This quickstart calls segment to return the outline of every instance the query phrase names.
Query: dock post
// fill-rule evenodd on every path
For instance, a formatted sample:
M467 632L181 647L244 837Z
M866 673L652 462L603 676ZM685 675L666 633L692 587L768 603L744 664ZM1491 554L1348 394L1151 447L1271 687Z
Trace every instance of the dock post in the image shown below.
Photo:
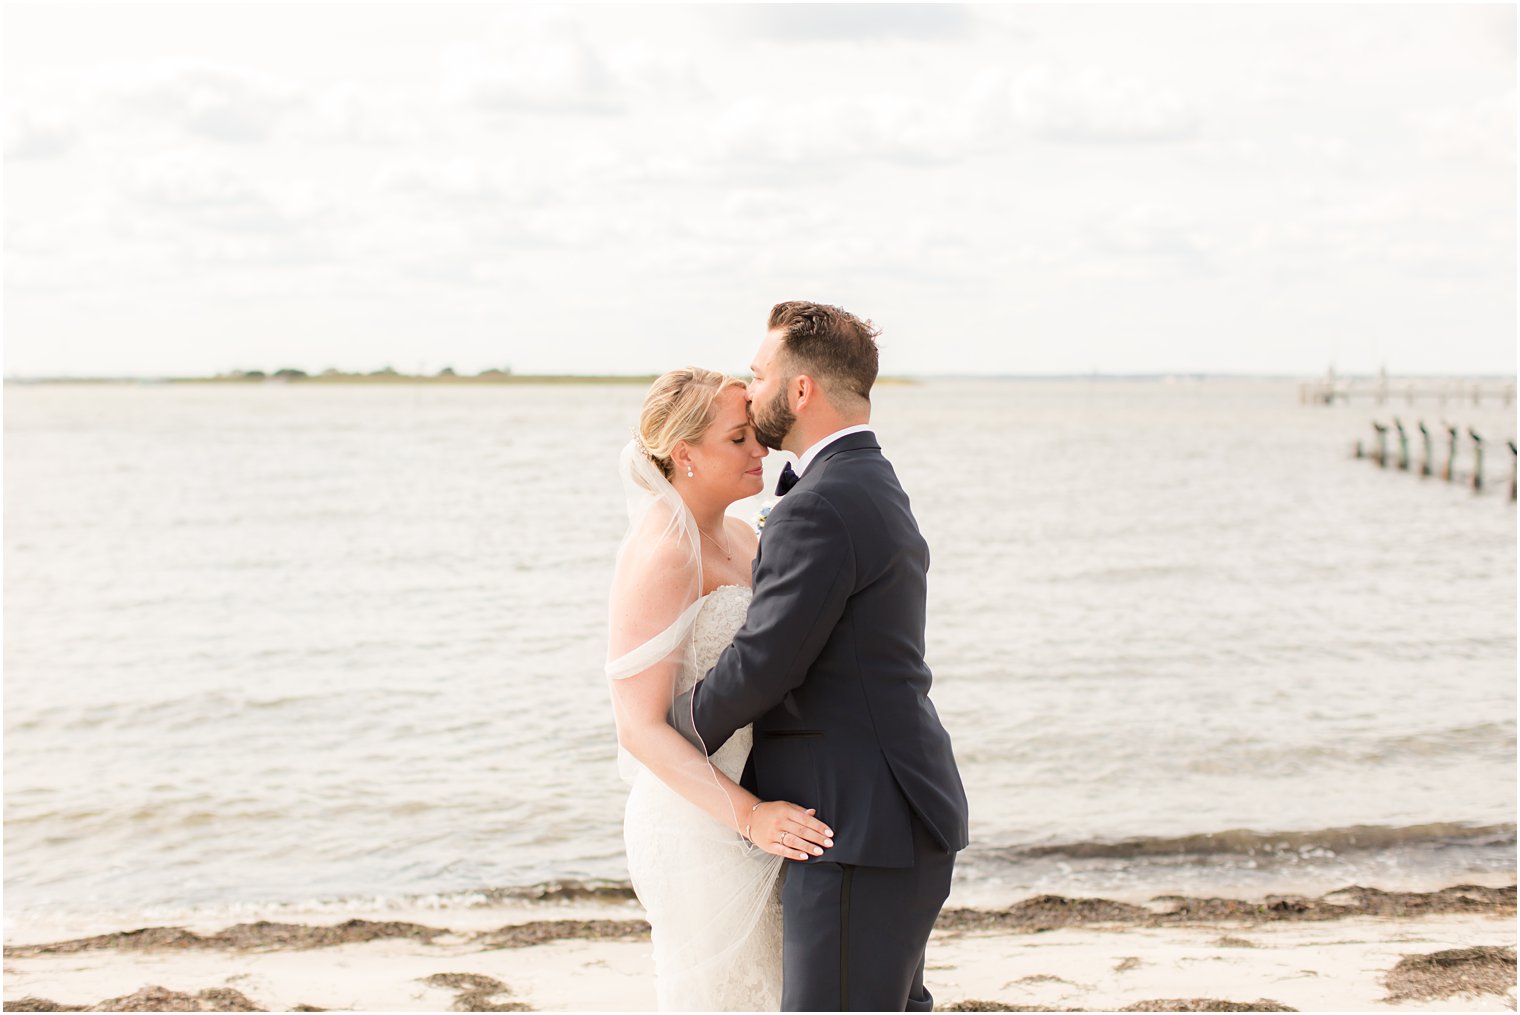
M1448 482L1454 480L1454 462L1458 437L1458 431L1456 427L1446 424L1446 428L1448 432L1448 453L1446 463L1441 477Z
M1386 467L1387 460L1386 449L1386 433L1389 427L1376 421L1372 421L1372 425L1377 434L1378 449L1374 459L1380 467Z
M1474 443L1475 462L1472 480L1472 487L1475 492L1482 491L1483 439L1476 431L1469 427L1468 432Z
M1407 435L1404 426L1398 417L1394 417L1394 425L1397 429L1400 449L1399 453L1398 468L1403 471L1409 471L1409 459Z
M1421 477L1427 477L1432 475L1432 446L1429 431L1422 418L1417 425L1422 436L1423 450L1423 457L1421 471Z
M1517 486L1516 441L1512 439L1507 442L1512 454L1512 464L1511 479L1509 489L1509 497L1512 502L1516 500Z

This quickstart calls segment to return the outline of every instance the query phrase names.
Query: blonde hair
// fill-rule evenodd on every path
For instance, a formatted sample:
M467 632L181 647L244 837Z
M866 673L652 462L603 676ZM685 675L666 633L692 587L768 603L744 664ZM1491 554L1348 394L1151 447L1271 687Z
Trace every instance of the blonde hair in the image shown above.
M743 380L696 366L669 371L654 382L644 400L636 433L641 449L669 480L673 476L674 466L671 455L679 442L698 443L712 422L714 402L719 394L730 387L745 388Z

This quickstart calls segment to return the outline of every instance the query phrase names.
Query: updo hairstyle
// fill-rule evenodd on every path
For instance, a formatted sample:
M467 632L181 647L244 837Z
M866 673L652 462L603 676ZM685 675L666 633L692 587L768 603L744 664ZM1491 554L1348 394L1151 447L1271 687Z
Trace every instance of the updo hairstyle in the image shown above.
M672 456L675 446L682 441L697 443L712 423L713 404L720 393L730 387L745 388L743 380L697 366L668 371L653 383L644 401L635 435L641 449L669 480L674 476Z

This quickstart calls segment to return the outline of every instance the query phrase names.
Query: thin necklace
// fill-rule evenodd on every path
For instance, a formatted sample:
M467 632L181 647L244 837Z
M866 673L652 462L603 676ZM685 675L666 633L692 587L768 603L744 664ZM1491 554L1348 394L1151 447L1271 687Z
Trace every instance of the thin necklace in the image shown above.
M724 553L726 559L731 560L731 550L726 548L721 544L712 536L698 526L700 533L705 536L719 549Z

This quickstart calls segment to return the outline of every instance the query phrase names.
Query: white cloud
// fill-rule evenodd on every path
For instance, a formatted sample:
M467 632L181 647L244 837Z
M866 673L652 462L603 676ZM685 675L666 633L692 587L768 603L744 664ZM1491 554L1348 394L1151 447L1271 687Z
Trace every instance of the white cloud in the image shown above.
M335 146L392 146L426 141L431 133L422 106L413 95L350 79L326 82L235 67L169 62L116 63L90 73L85 91L92 134L108 134L145 129L146 124L122 117L123 112L167 125L183 140L254 147L284 139Z
M973 30L975 23L970 7L956 4L882 4L821 3L817 4L754 4L738 5L724 9L734 32L789 43L822 42L853 42L884 39L933 40L963 39Z
M173 244L159 230L147 227L138 216L127 214L119 202L100 194L80 193L67 209L48 216L36 208L25 208L6 215L5 288L22 294L37 290L84 295L110 290L126 291L129 302L137 296L132 287L141 280L163 274L162 267L173 252Z
M539 16L522 21L514 20L503 24L491 40L457 49L443 91L448 98L468 108L488 114L532 113L547 114L618 114L626 109L618 84L602 56L587 41L578 23L570 15Z
M572 248L610 237L616 230L615 211L587 206L573 197L574 177L534 179L513 162L486 164L474 159L460 158L438 162L413 162L382 169L374 182L377 205L395 223L443 223L446 230L421 230L410 243L430 258L429 250L468 266L446 273L467 281L477 280L479 273L474 266L484 259L494 259L503 250L558 247Z
M69 152L78 140L76 127L60 115L23 110L7 117L4 144L4 154L7 159L34 160L56 158Z
M267 139L282 118L303 104L303 90L292 82L257 72L205 66L158 66L120 69L113 75L125 101L132 107L167 118L192 135L225 142L255 142Z
M1172 89L1091 66L1074 71L1059 69L1046 64L1034 64L1017 73L1010 85L1009 99L1011 113L1015 120L1045 140L1078 143L1125 143L1171 142L1192 139L1199 131L1200 116L1196 110Z
M391 94L375 94L354 81L343 81L303 95L301 107L290 119L290 133L296 138L335 144L391 147L426 141L429 131L415 104L403 96Z
M662 290L697 291L713 313L803 291L903 322L968 331L1015 314L1024 332L1112 334L1136 306L1207 305L1194 322L1172 320L1153 346L1159 361L1229 316L1229 294L1282 287L1277 328L1327 305L1414 347L1428 338L1406 309L1461 297L1472 361L1514 362L1514 67L1486 26L1514 18L1420 8L1234 7L1065 9L1057 6L792 8L375 6L303 9L238 7L234 16L102 13L103 31L81 38L72 18L30 13L7 39L7 288L16 290L8 340L40 364L61 336L195 330L242 314L249 294L266 294L271 318L297 293L315 334L365 336L356 307L381 305L395 341L454 342L431 324L459 307L480 333L554 334L535 359L661 367L626 338L670 330L649 316ZM335 341L316 359L363 362L371 347ZM1226 368L1249 322L1229 341L1211 341ZM88 308L104 292L116 303L109 319Z
M187 237L179 246L178 254L194 263L210 266L260 267L283 269L321 264L331 261L336 254L324 236L300 235L226 235ZM278 282L273 282L272 288L282 288Z
M405 195L456 204L494 204L512 197L512 190L499 170L487 167L474 159L456 159L444 162L432 163L415 162L381 169L374 186L383 194Z
M685 103L710 99L713 95L710 85L688 51L664 45L631 40L611 49L603 57L607 71L616 81L620 93L628 97Z
M1408 120L1419 133L1424 153L1443 162L1466 163L1478 162L1513 169L1516 161L1516 92L1512 89L1505 94L1488 96L1459 106L1453 105L1414 111L1408 115Z
M331 200L312 184L298 180L282 180L279 185L255 183L247 174L218 159L192 150L177 150L143 159L134 169L128 183L128 192L145 211L218 231L243 233L288 231L318 222L334 213Z
M310 181L284 178L274 181L258 180L222 159L192 150L173 150L140 160L131 170L124 189L127 202L116 209L107 236L117 248L135 251L135 256L119 277L120 282L178 272L183 280L187 269L215 272L223 269L260 270L259 276L236 282L238 288L282 292L306 290L315 279L283 276L342 258L353 244L347 233L354 219L331 194Z
M956 97L949 103L933 103L913 95L886 93L868 96L822 97L807 102L747 97L717 110L698 154L719 167L720 175L754 184L786 185L816 183L853 174L867 164L878 163L934 169L963 161L970 156L995 150L1003 141L983 129L978 117L982 108L975 100Z
M1091 252L1101 256L1086 258L1086 266L1100 274L1122 274L1132 278L1164 273L1207 274L1213 270L1217 246L1196 215L1177 207L1155 203L1143 203L1095 215L1087 222L1086 230Z

